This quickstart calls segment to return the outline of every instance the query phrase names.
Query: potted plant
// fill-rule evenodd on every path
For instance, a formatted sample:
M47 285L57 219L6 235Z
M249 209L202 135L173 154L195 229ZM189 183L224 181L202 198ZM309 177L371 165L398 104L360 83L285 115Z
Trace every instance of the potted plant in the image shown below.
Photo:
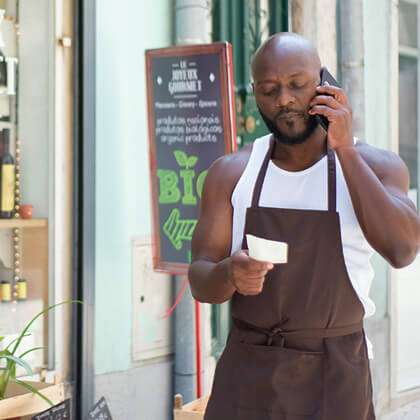
M64 388L63 384L50 385L40 382L32 382L19 379L16 375L16 370L17 366L23 368L28 376L32 376L33 372L31 366L25 361L25 357L31 353L42 349L45 347L35 347L23 352L19 351L21 343L27 336L31 335L29 330L36 320L54 308L67 303L83 303L80 301L71 300L52 305L35 315L26 325L18 337L7 345L3 350L0 350L0 361L5 362L4 367L0 367L0 419L19 419L25 416L36 414L45 410L50 406L56 405L64 400ZM0 336L0 342L5 338Z

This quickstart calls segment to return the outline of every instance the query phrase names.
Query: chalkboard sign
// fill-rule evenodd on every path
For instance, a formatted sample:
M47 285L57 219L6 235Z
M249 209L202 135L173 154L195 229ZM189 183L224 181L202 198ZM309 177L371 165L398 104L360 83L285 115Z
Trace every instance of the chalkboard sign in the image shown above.
M153 219L154 268L174 274L186 274L191 258L191 240L197 221L203 184L209 167L219 157L236 149L236 138L234 118L233 87L231 45L227 43L216 43L207 45L176 47L146 51L146 59L148 103L149 141Z
M111 415L105 399L106 398L102 397L89 412L87 419L90 420L112 420L112 416Z
M32 417L32 420L71 420L71 407L70 398L61 403L52 407L41 413Z

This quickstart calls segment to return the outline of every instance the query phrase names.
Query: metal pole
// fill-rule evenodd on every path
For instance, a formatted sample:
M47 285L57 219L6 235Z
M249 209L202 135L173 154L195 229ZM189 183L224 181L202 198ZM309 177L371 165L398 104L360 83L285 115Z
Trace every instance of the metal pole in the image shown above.
M197 376L196 363L195 320L194 313L194 302L189 287L187 287L181 300L174 311L174 339L175 361L174 367L175 389L175 394L182 394L184 401L189 402L196 398L196 374ZM184 277L174 275L173 279L175 287L175 295L176 297L182 288Z
M188 286L174 313L174 339L175 361L174 371L175 383L175 394L179 393L182 394L185 402L193 401L196 397L197 371L196 356L195 325L195 304ZM176 0L175 5L175 40L176 44L197 44L210 42L211 36L211 21L210 2L205 0ZM174 276L173 281L175 289L175 296L177 296L183 285L184 277Z
M73 418L77 420L86 418L88 411L92 406L94 401L94 323L95 281L95 175L95 98L95 32L96 0L89 1L77 0L74 4L74 21L76 37L74 56L74 156L74 169L75 182L73 199L74 203L73 238L73 286L72 295L74 299L82 300L85 304L72 306L72 379L74 386L74 401Z
M207 0L176 0L175 5L175 42L177 45L190 44L198 44L210 42L211 36L211 2Z

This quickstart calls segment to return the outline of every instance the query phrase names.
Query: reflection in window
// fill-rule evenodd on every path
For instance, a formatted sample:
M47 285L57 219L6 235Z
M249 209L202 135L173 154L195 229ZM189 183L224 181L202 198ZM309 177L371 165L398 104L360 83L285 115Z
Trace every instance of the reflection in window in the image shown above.
M413 3L401 0L399 3L399 40L400 44L408 47L417 48L417 5Z
M410 173L410 189L417 189L418 167L418 147L417 140L418 136L417 117L417 58L400 56L399 63L399 154L407 165Z

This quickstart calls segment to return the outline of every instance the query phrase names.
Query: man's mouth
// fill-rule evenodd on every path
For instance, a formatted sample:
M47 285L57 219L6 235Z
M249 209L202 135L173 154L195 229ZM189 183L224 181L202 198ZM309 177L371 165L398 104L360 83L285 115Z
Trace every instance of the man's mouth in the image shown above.
M297 112L287 112L289 113L285 113L278 115L276 119L291 119L299 117L302 117L302 114Z

